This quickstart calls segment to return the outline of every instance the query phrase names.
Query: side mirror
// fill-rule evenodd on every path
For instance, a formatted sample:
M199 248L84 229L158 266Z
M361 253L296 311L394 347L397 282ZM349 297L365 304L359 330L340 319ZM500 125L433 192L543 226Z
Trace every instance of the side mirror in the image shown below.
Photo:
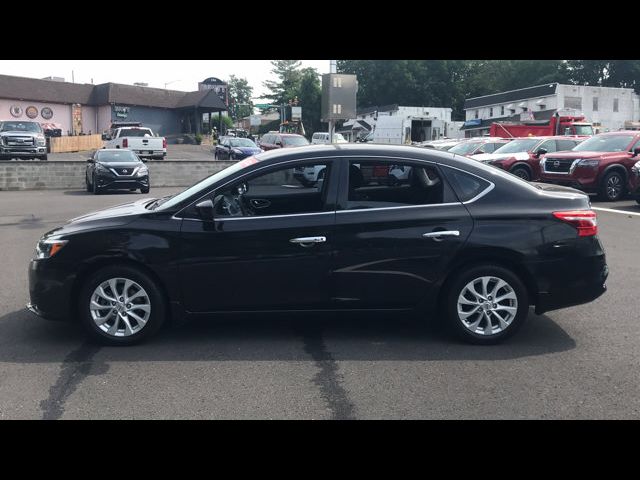
M545 149L543 148L539 148L535 153L535 156L538 157L539 157L549 152Z
M633 157L634 157L640 154L640 147L637 147L633 149Z
M111 136L108 134L102 134L102 140L111 140Z
M214 215L214 206L213 202L209 199L207 199L195 205L196 210L199 216L204 220L209 221L213 221Z
M283 147L282 146L282 142L278 141L274 144L277 146Z
M89 163L94 163L94 160L91 158L90 158L86 160L88 164Z

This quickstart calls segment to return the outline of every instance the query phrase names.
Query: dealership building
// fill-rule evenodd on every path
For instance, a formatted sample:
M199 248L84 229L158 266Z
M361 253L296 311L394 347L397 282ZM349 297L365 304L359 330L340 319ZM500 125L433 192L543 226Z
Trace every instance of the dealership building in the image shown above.
M586 116L586 120L593 123L595 132L613 131L625 128L625 124L640 121L640 97L630 88L618 88L581 85L569 85L556 83L531 87L467 99L464 106L466 120L462 128L467 138L488 134L492 123L503 121L519 121L522 117L534 120L549 120L557 110L579 111Z
M13 120L36 121L43 124L52 124L62 131L62 135L75 135L100 133L108 129L111 123L117 121L141 122L145 126L151 128L157 135L166 136L201 133L218 124L221 113L227 111L225 83L213 77L200 83L198 91L188 92L151 88L145 86L108 83L98 85L69 83L56 79L37 79L4 75L0 75L0 121Z

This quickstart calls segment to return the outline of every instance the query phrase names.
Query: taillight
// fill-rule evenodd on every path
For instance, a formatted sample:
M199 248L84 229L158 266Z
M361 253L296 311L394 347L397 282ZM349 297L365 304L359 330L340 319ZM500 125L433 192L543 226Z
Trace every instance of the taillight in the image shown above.
M591 210L578 210L574 211L569 211L553 212L554 217L572 225L578 230L578 235L581 237L596 235L598 232L596 212Z
M126 138L124 138L122 143L122 147L124 148L128 148L128 139Z
M167 148L167 142L166 138L163 137L163 147L161 148Z

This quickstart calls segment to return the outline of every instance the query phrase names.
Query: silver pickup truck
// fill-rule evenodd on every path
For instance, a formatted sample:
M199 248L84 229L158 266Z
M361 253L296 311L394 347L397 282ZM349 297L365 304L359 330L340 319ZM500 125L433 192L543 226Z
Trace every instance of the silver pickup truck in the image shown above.
M26 121L0 121L0 160L5 159L32 159L47 160L47 151L45 135L40 124L36 122Z

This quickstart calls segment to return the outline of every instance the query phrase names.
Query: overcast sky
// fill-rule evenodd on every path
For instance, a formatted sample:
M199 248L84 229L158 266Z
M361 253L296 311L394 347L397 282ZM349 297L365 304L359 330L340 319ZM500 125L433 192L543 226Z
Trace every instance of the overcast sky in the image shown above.
M216 77L227 81L231 75L246 79L253 88L254 98L258 98L267 91L262 86L263 80L274 79L270 72L272 67L269 60L25 60L0 60L0 74L40 78L51 76L62 77L68 82L72 82L72 70L75 83L92 83L97 84L110 82L128 84L139 82L148 83L149 87L164 88L186 91L196 91L198 82L210 77ZM320 74L329 72L329 60L302 60L302 66L316 68Z

